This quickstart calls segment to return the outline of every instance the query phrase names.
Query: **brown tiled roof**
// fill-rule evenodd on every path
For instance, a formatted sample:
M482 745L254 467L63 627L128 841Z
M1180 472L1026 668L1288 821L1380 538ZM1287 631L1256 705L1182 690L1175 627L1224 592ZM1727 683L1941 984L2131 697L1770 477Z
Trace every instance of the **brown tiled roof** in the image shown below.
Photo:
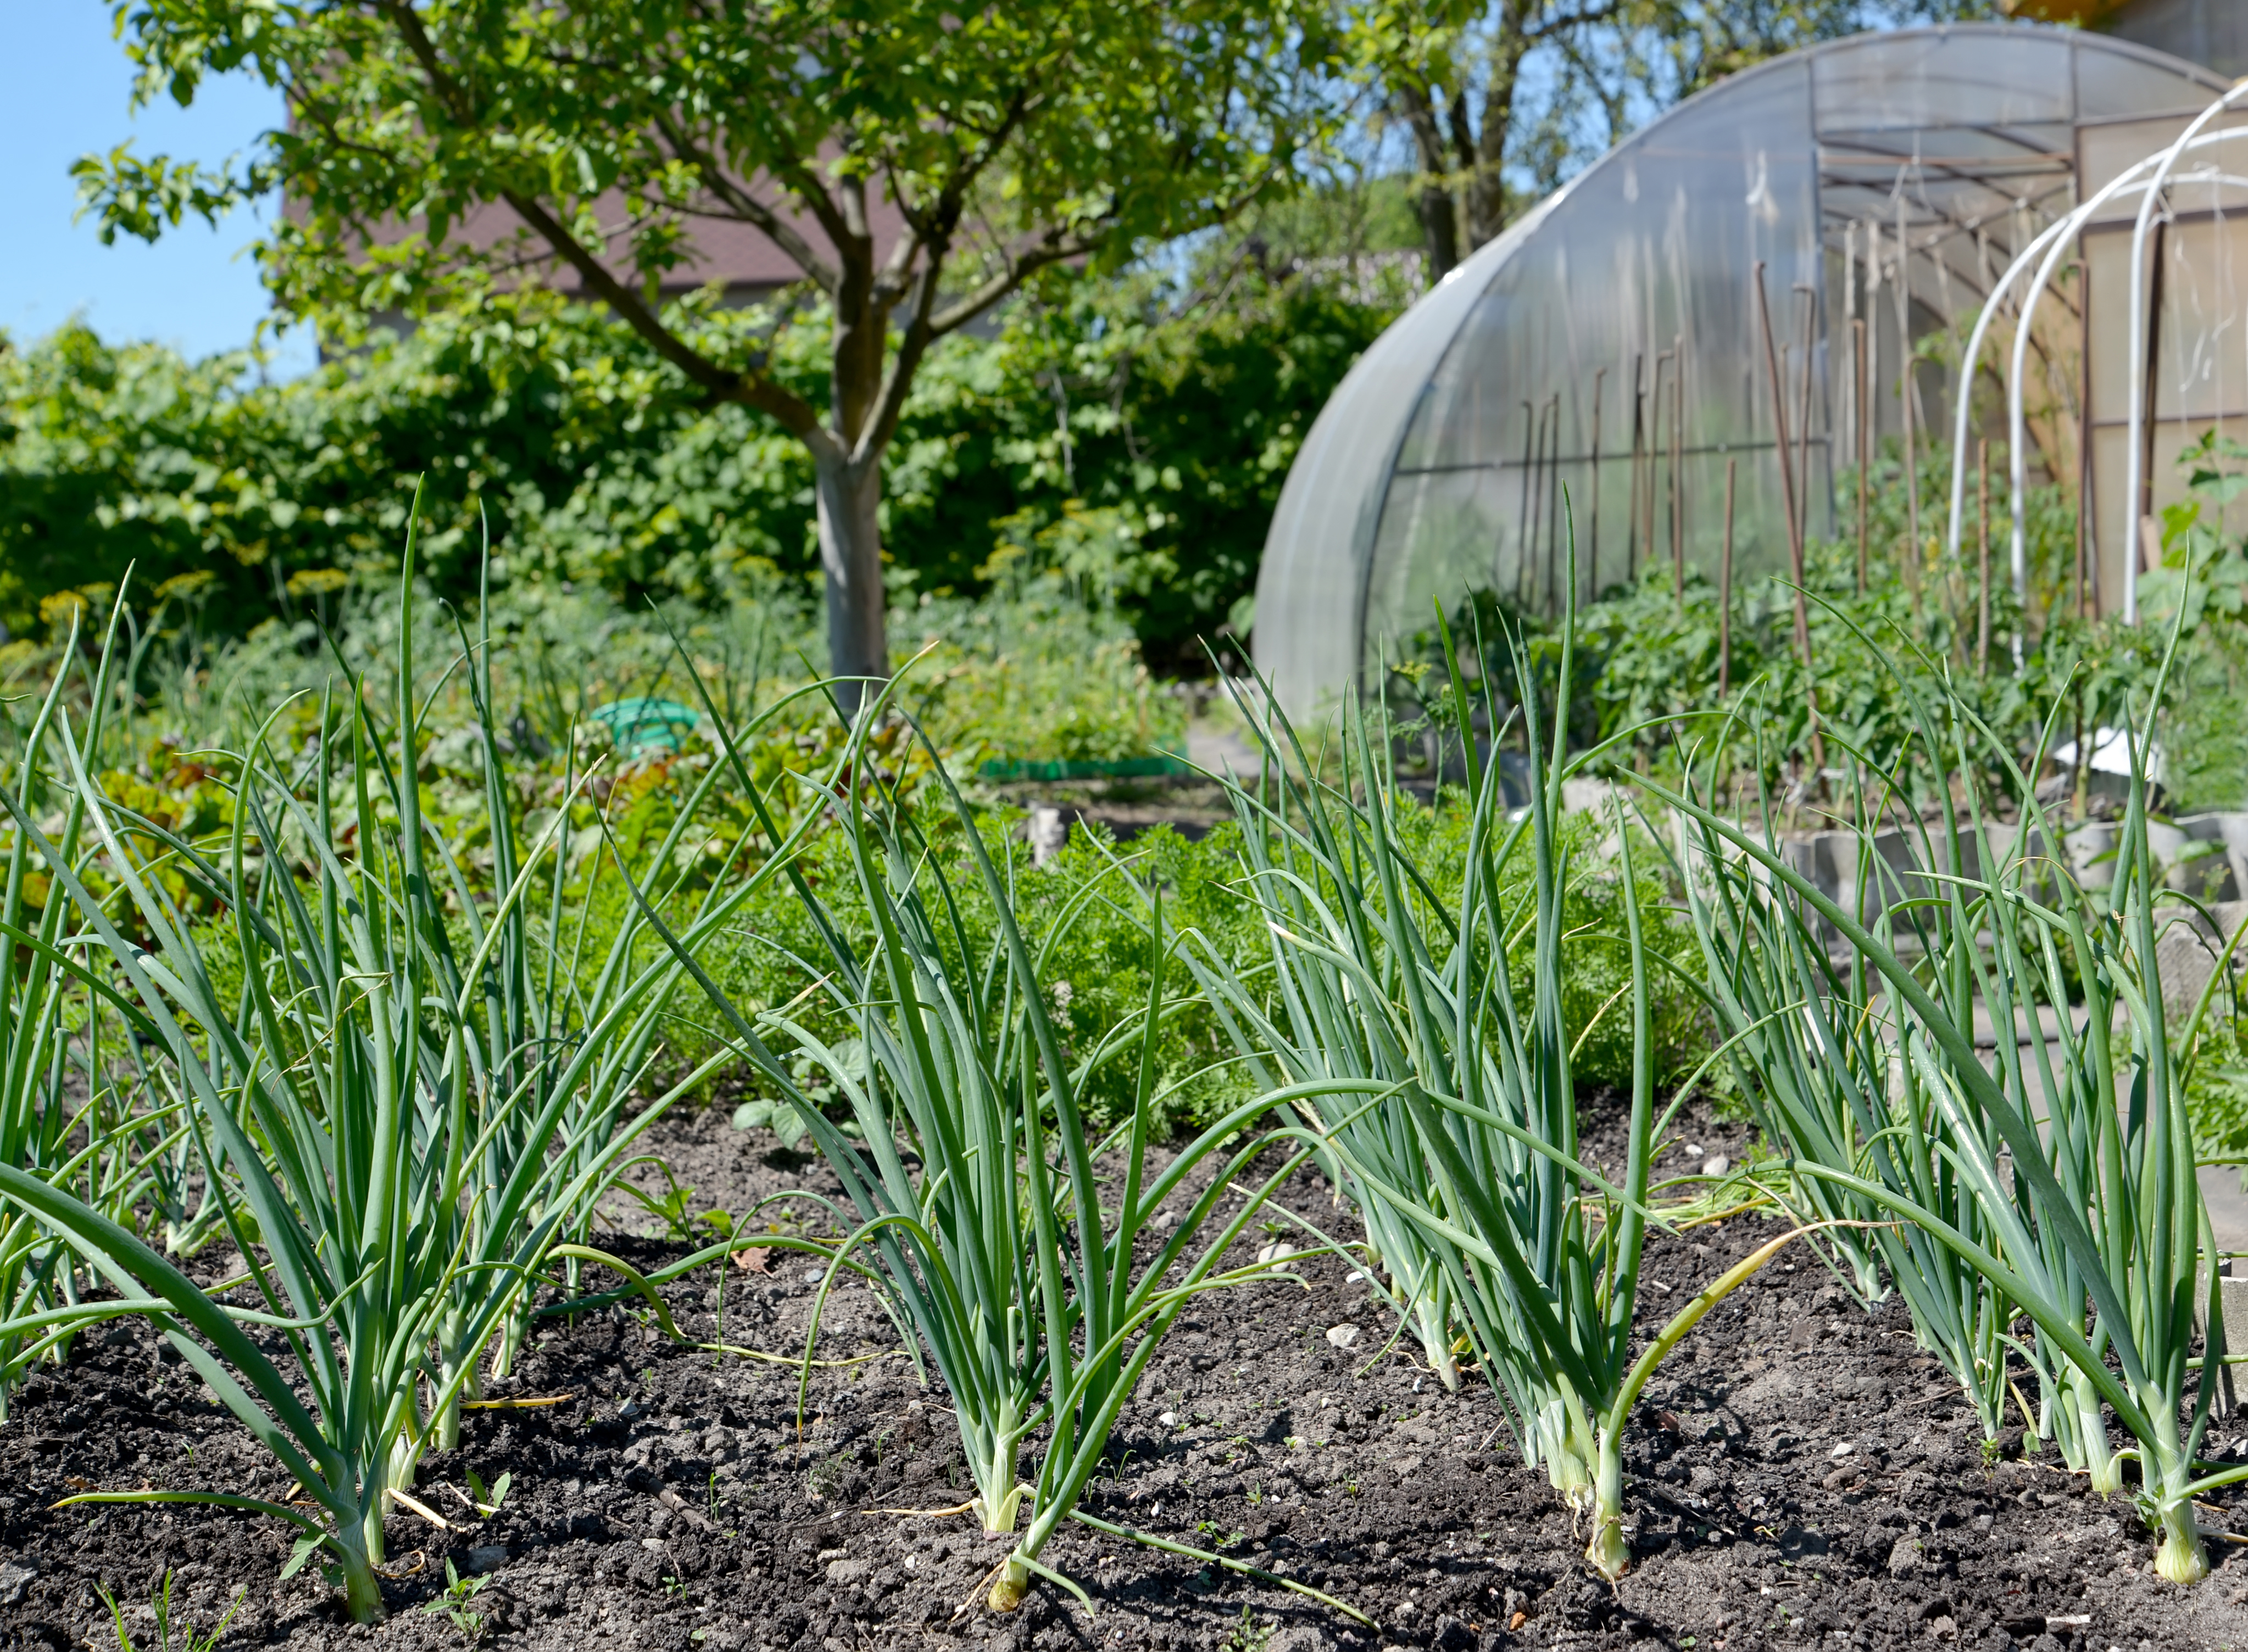
M781 249L754 227L735 219L700 218L689 219L686 229L697 255L692 261L668 272L660 285L666 293L690 290L716 281L728 290L769 290L802 278L803 273ZM521 237L524 266L538 270L558 291L581 295L585 286L576 272L552 255L540 238L526 234L520 217L505 202L487 202L468 213L455 233L469 242L487 247ZM613 236L611 255L604 261L620 281L637 285L626 239L626 196L613 189L596 202L598 220ZM891 200L881 196L868 202L877 260L888 256L905 226L902 215ZM832 244L815 220L793 211L786 218L817 251L832 254ZM387 227L375 237L380 243L400 239L405 230ZM778 192L766 190L760 198L778 201Z

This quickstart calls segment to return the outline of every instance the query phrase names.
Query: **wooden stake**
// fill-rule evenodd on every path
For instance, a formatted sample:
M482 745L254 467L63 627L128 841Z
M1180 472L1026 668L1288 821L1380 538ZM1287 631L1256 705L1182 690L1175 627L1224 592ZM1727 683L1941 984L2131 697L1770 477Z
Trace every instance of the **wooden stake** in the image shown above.
M1545 406L1541 401L1534 413L1535 442L1531 483L1534 490L1532 495L1529 537L1523 545L1518 563L1515 596L1518 609L1526 606L1528 591L1534 587L1537 540L1544 522L1546 433Z
M1870 394L1867 379L1867 326L1862 317L1852 320L1855 359L1854 382L1858 400L1855 420L1858 479L1857 529L1857 594L1861 599L1867 592L1870 442L1867 426L1870 412Z
M1516 585L1519 590L1521 562L1527 556L1530 540L1530 512L1533 483L1532 457L1535 430L1539 420L1530 401L1525 400L1520 404L1525 416L1525 442L1521 470L1517 545L1518 564ZM1498 570L1494 567L1494 584L1498 584Z
M2087 621L2096 617L2097 594L2090 563L2091 548L2087 529L2096 502L2093 499L2090 484L2091 462L2090 449L2092 421L2087 418L2079 420L2080 434L2078 482L2079 507L2075 513L2074 575L2076 603L2079 619Z
M1737 458L1728 456L1727 464L1724 528L1719 577L1719 690L1721 701L1729 695L1730 685L1731 601L1733 566Z
M1550 618L1559 618L1564 605L1559 588L1559 543L1562 504L1560 487L1559 431L1561 397L1558 391L1550 397L1551 419L1547 457L1548 477L1546 495L1547 510L1546 560L1545 593Z
M1683 333L1675 337L1672 379L1673 390L1673 413L1670 434L1670 486L1671 526L1675 590L1679 611L1683 615L1684 572L1683 531L1684 497L1682 469L1683 466Z
M1990 593L1989 442L1984 438L1979 442L1978 462L1979 568L1978 572L1978 610L1977 657L1978 674L1987 675L1991 625Z
M1920 555L1914 399L1914 355L1909 331L1909 242L1906 231L1904 201L1901 194L1897 200L1897 271L1895 283L1902 364L1900 385L1901 415L1907 502L1907 555L1904 570L1915 618L1920 618Z
M1810 493L1808 458L1809 430L1812 409L1813 367L1818 294L1810 284L1799 283L1792 289L1806 299L1803 308L1802 357L1798 407L1797 452L1799 535L1807 544Z
M1589 510L1590 551L1586 596L1587 602L1596 597L1599 588L1600 525L1602 393L1606 367L1596 368L1593 379L1590 452Z
M1847 222L1845 239L1845 267L1842 293L1846 326L1854 341L1849 399L1840 410L1848 425L1844 443L1837 443L1838 454L1857 451L1858 439L1856 412L1863 400L1859 382L1863 361L1854 352L1854 339L1859 312L1857 283L1858 280L1857 222L1854 219Z
M1788 529L1794 590L1793 615L1797 650L1805 669L1810 714L1813 765L1823 780L1823 748L1808 631L1806 599L1804 589L1804 549L1798 526L1795 486L1787 434L1785 397L1764 281L1765 262L1760 259L1754 263L1752 280L1774 408L1776 451L1781 470L1784 512Z
M1797 650L1807 670L1810 663L1806 604L1803 590L1804 574L1803 546L1798 527L1795 484L1786 423L1784 391L1764 282L1765 262L1760 260L1754 264L1753 281L1771 390L1774 399L1775 447L1781 474L1784 513L1788 532L1792 576L1795 584L1794 625Z
M1628 532L1628 582L1635 584L1638 571L1639 536L1646 403L1644 376L1644 352L1633 355L1633 406L1629 454L1629 516Z
M1665 446L1661 439L1664 403L1664 366L1674 360L1674 352L1667 351L1656 354L1649 392L1650 411L1647 461L1648 481L1645 507L1646 529L1645 541L1650 563L1657 554L1656 525L1658 489L1655 474Z

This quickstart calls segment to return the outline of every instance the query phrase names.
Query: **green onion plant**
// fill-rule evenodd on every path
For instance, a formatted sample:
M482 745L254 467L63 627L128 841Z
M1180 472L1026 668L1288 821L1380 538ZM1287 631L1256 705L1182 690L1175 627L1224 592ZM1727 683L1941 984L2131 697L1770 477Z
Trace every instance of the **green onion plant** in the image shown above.
M138 1205L157 1189L159 1169L185 1139L174 1108L147 1103L152 1089L129 1057L129 1039L106 1041L104 1031L134 1021L90 982L79 938L64 932L71 904L55 890L31 836L21 829L9 833L0 898L0 1164L60 1188L117 1220L134 1222ZM26 1210L0 1204L0 1423L24 1369L44 1356L60 1361L83 1320L84 1269L67 1245ZM113 705L120 604L90 669L81 658L73 622L58 669L16 741L15 792L41 814L55 811L54 854L82 871L89 861L83 799L55 782L47 752L73 675L80 675L95 738Z
M1697 904L1694 918L1729 981L1758 978L1814 1026L1851 1020L1881 1029L1861 1053L1840 1058L1857 1083L1849 1131L1826 1143L1792 1135L1794 1172L1902 1219L1974 1272L1985 1298L1960 1308L1961 1323L2027 1315L2034 1338L2015 1341L2040 1378L2039 1420L2103 1492L2120 1486L2123 1464L2136 1464L2135 1498L2158 1540L2156 1571L2176 1582L2195 1582L2209 1569L2192 1501L2248 1473L2197 1461L2224 1347L2214 1267L2197 1283L2197 1265L2215 1246L2200 1193L2182 1073L2223 969L2180 1028L2166 1021L2156 946L2171 910L2150 846L2143 763L2166 669L2132 739L2132 778L2111 889L2087 892L2053 852L2060 833L2033 786L2044 747L2028 765L1959 699L1920 696L1901 671L1894 679L1912 712L1923 758L1950 782L1933 789L1945 831L2002 850L1979 865L1922 875L1916 943L1835 899L1777 850L1767 833L1715 807L1711 774L1649 790L1678 813L1704 859L1737 857L1770 883L1773 901L1831 929L1871 991L1833 993L1816 970L1741 964L1748 950L1772 943L1731 924L1720 901ZM1752 1075L1775 1109L1790 1106L1789 1052L1753 1045ZM1893 1098L1869 1083L1886 1059L1906 1075ZM1976 1048L1978 1024L1995 1029L1997 1048L1987 1061ZM2109 1457L2107 1414L2133 1442ZM2005 778L1995 801L1973 777L1993 770ZM1925 1182L1937 1170L1955 1182L1964 1200ZM1874 853L1870 819L1859 820L1861 857ZM2012 806L2012 823L1992 819L1993 801Z
M554 992L533 992L532 943L520 916L566 816L516 862L484 696L477 700L490 772L490 877L481 879L422 818L417 783L424 715L412 655L412 526L401 581L397 704L387 730L355 684L300 772L283 773L259 732L239 754L237 805L224 851L214 858L103 797L65 722L54 735L103 874L146 941L131 938L11 790L0 795L183 1091L195 1147L258 1306L216 1301L124 1222L20 1166L0 1164L0 1195L68 1243L119 1294L84 1314L145 1313L302 1489L312 1512L283 1500L214 1492L94 1492L65 1501L185 1501L257 1509L300 1532L291 1571L319 1555L359 1621L380 1616L385 1515L409 1490L419 1454L521 1309L559 1234L589 1206L638 1136L718 1064L716 1056L620 1125L618 1099L645 1074L655 1024L682 969L666 949L636 964L625 941L594 988L557 1009ZM692 911L683 939L699 946L760 886L776 862ZM218 891L227 914L217 930L187 923L165 889L168 872ZM242 986L229 996L208 946L232 950Z
M1694 1299L1635 1355L1634 1321L1646 1226L1655 1116L1648 952L1635 898L1621 937L1585 937L1565 932L1564 896L1577 876L1558 829L1567 761L1561 714L1541 728L1530 664L1517 638L1511 644L1534 783L1527 807L1510 812L1496 764L1464 741L1472 817L1457 899L1439 899L1436 878L1411 857L1405 812L1419 808L1395 783L1384 719L1360 707L1345 711L1340 760L1323 775L1269 695L1244 718L1265 732L1264 793L1230 787L1250 866L1248 887L1271 936L1269 978L1247 978L1206 959L1210 986L1252 1067L1271 1057L1277 1079L1312 1093L1296 1104L1358 1206L1432 1364L1441 1374L1457 1334L1501 1397L1520 1451L1592 1525L1587 1559L1611 1579L1629 1563L1621 1528L1622 1439L1629 1410L1663 1355L1711 1307L1752 1273L1788 1236L1765 1246ZM1635 1061L1626 1163L1619 1183L1580 1164L1578 1102L1564 1013L1564 946L1621 945L1630 957ZM1457 727L1472 731L1469 684L1448 630L1442 632ZM1531 939L1529 970L1519 975L1509 960L1525 931ZM1622 836L1618 875L1635 876L1629 836ZM1527 879L1504 877L1518 855L1530 863Z
M1706 991L1763 1138L1798 1166L1816 1164L1874 1181L1987 1249L1998 1239L1977 1184L1957 1168L1962 1150L1990 1158L2004 1148L1989 1123L1944 1104L1943 1065L1921 1027L1891 1014L1881 977L1855 950L1832 958L1822 919L1713 830L1678 818L1687 845L1679 879L1704 956ZM1909 1310L1919 1343L1945 1366L1976 1410L1987 1449L1994 1449L2007 1411L2013 1305L1968 1261L1920 1226L1882 1219L1882 1205L1843 1184L1799 1172L1792 1191L1809 1213L1835 1220L1816 1242L1840 1252L1839 1274L1870 1306L1894 1285ZM1849 855L1845 905L1883 945L1913 957L1955 1016L1970 1017L1979 905L1961 896L1961 877L1984 863L1943 797L1940 829L1925 829L1909 801L1929 794L1909 770L1881 774L1870 804L1864 784L1855 788L1856 854ZM1755 823L1766 857L1785 858L1776 814L1759 789ZM1908 800L1906 829L1882 834L1890 799ZM1874 846L1900 843L1913 858L1902 869ZM1724 747L1712 751L1712 768L1724 770ZM2043 1412L2023 1414L2033 1432Z
M1160 1029L1172 1010L1160 894L1117 874L1145 902L1154 962L1145 1010L1073 1061L1052 1018L1049 957L1072 921L1066 913L1034 953L1014 919L1016 865L996 865L963 800L946 782L957 836L997 911L997 936L987 946L965 928L938 842L868 779L864 745L887 713L885 701L862 709L823 801L846 840L871 930L860 940L800 873L789 871L825 952L803 966L834 999L853 1036L829 1043L784 1007L760 1013L735 1006L709 976L693 966L744 1056L805 1128L842 1183L856 1224L839 1250L818 1298L860 1256L949 1393L975 1492L969 1508L1005 1550L995 1566L988 1603L1000 1612L1018 1607L1033 1573L1083 1594L1038 1557L1103 1459L1112 1430L1169 1326L1197 1292L1277 1274L1261 1266L1224 1268L1224 1253L1303 1156L1300 1150L1251 1189L1231 1184L1270 1143L1243 1133L1267 1108L1263 1099L1244 1102L1154 1169L1148 1132L1162 1102L1155 1059ZM1089 1076L1111 1060L1135 1064L1131 1114L1104 1139L1088 1128L1083 1098ZM848 1120L830 1119L790 1057L806 1055L847 1107ZM1177 1194L1187 1200L1182 1219L1162 1232L1150 1225L1160 1204ZM1043 1432L1044 1452L1025 1478L1025 1445ZM1190 1178L1214 1162L1215 1174L1199 1194L1186 1194ZM740 784L754 800L761 797L744 766Z
M557 1235L584 1251L598 1203L631 1162L620 1157L626 1109L655 1063L679 967L655 941L636 907L629 907L584 981L590 898L565 917L570 885L562 854L546 855L544 868L530 866L513 818L511 788L497 730L488 590L473 640L463 631L459 659L479 738L488 863L474 870L490 890L522 890L524 898L495 904L476 898L469 867L450 851L432 859L453 926L430 931L429 967L446 996L481 1000L463 1050L482 1118L461 1209L460 1259L438 1335L437 1391L450 1396L431 1421L439 1450L458 1444L461 1401L478 1396L483 1375L506 1376L534 1313L531 1292L516 1293L491 1338L480 1305L535 1234L550 1245ZM682 802L664 836L637 858L661 907L682 896L683 845L697 831L720 772L713 766ZM707 933L764 880L762 876L737 887L715 882L702 891L685 921ZM588 897L610 858L621 869L623 852L607 833L579 892ZM669 1097L690 1092L730 1058L721 1050L668 1089ZM531 893L543 870L547 911L543 930L531 919ZM629 1137L643 1136L660 1109L642 1109ZM574 761L563 778L565 800L577 791ZM454 946L454 932L478 964L469 968Z

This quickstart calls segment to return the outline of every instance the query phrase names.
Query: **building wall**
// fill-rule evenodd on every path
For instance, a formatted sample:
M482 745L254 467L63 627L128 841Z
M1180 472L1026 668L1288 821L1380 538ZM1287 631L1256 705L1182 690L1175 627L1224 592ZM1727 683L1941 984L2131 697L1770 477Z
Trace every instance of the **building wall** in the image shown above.
M2248 0L2131 0L2103 20L2103 31L2169 53L2232 79L2248 74Z
M2231 79L2248 75L2248 0L2002 0L2002 9L2019 18L2090 28L2175 56Z

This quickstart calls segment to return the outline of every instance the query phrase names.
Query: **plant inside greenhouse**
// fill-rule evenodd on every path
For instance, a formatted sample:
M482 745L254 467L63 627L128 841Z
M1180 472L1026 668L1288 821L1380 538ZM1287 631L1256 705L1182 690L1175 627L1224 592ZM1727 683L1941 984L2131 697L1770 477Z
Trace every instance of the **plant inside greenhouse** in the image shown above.
M0 1648L1061 1649L2248 1649L2248 824L2247 167L2248 44L2222 8L1970 3L1049 7L138 2L87 50L183 117L261 103L255 133L175 155L106 140L64 168L86 238L171 260L256 215L250 347L77 301L42 337L0 331Z

